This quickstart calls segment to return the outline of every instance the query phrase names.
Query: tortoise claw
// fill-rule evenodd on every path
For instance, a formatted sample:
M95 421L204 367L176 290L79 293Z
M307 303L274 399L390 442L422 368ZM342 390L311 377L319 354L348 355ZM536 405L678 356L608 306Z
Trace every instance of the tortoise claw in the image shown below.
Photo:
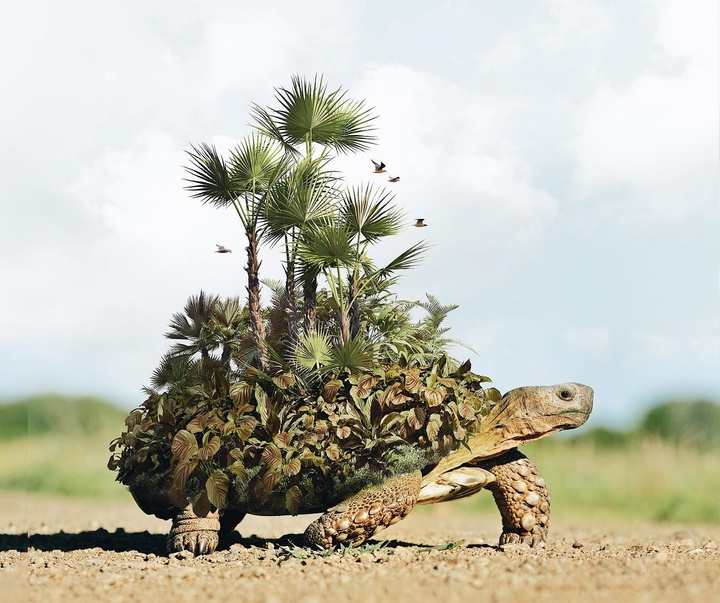
M219 540L218 535L220 524L216 513L203 517L197 517L192 511L190 506L177 515L173 521L173 525L167 539L167 549L169 553L184 551L188 551L196 555L211 554L217 548Z
M499 541L499 546L507 544L519 544L526 545L533 548L538 547L545 547L545 539L543 535L539 533L527 532L503 532L501 535Z

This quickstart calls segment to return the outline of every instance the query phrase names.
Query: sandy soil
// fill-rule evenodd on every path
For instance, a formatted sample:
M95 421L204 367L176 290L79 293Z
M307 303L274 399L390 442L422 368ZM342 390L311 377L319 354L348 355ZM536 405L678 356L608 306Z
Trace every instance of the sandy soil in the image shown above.
M110 503L1 493L0 498L0 579L3 601L71 602L76 603L163 601L203 603L230 601L273 603L407 601L559 601L674 601L715 601L720 588L720 526L683 526L664 524L622 524L590 519L571 522L555 515L547 548L534 550L516 545L496 547L500 518L462 515L451 505L438 505L412 515L382 534L389 544L375 551L299 558L303 552L293 548L311 517L287 518L246 518L232 543L209 556L196 558L186 554L164 554L164 534L170 524L144 515L131 501Z

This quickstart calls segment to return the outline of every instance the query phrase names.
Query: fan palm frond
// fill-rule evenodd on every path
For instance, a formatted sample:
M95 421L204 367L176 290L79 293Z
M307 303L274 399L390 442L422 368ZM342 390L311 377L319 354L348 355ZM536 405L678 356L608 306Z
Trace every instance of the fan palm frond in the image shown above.
M347 190L343 197L342 208L342 215L352 233L360 235L365 242L373 243L384 237L395 235L401 231L404 221L404 215L392 205L393 195L382 190L375 190L371 184L354 187Z
M292 362L300 371L313 371L321 369L331 362L331 338L327 331L323 328L319 328L300 334L296 343L292 356Z
M316 76L313 81L293 75L290 89L276 88L276 98L280 108L264 110L255 105L252 110L259 131L281 142L288 150L293 149L294 145L316 143L333 148L337 152L344 153L369 149L375 138L372 134L374 130L372 110L365 107L364 102L352 101L345 98L345 93L339 88L334 91L328 91L327 86L321 77Z
M299 250L301 258L308 264L321 268L325 268L337 266L347 266L352 264L356 258L355 248L352 242L352 234L347 226L336 221L326 221L325 223L308 231L299 243Z
M187 152L190 159L190 165L184 168L190 177L185 179L189 184L184 188L189 192L191 197L200 199L204 203L209 203L217 207L225 207L231 204L238 191L225 161L214 146L203 143L197 146L191 145L192 150Z

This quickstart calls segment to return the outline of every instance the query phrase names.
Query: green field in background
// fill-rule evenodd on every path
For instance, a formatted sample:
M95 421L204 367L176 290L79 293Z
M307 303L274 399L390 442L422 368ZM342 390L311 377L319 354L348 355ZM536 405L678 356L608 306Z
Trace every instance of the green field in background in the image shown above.
M663 412L652 409L637 427L626 432L614 432L606 429L580 430L575 437L551 438L525 445L520 449L539 466L550 490L554 514L570 517L597 515L629 520L638 519L657 521L720 523L720 425L720 406L702 403L693 405L668 405ZM109 442L123 431L126 412L98 399L44 395L0 405L0 489L65 495L122 499L130 497L125 488L114 480L115 474L107 469ZM490 493L481 494L453 504L461 511L497 513Z

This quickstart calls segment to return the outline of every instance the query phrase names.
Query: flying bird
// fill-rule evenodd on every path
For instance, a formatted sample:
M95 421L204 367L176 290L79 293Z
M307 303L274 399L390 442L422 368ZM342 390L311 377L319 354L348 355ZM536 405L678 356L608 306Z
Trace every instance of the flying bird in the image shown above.
M424 227L428 226L428 225L424 223L424 219L422 218L418 218L420 219L416 219L416 223L413 225L416 227Z
M392 183L398 182L400 179L400 177L398 176L391 176L388 181Z
M378 163L373 160L371 160L374 165L375 168L374 173L384 173L386 165L382 162Z
M217 249L218 248L215 252L216 253L222 253L220 254L228 253L232 253L232 250L225 247L221 245L216 244Z

